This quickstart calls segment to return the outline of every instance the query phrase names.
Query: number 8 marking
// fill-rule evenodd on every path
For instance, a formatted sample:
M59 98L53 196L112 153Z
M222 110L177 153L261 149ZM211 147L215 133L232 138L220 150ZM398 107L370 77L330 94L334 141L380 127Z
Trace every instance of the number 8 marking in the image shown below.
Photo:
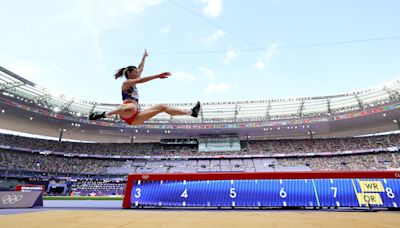
M386 187L386 190L385 188L388 197L392 199L396 196L395 195L390 187Z

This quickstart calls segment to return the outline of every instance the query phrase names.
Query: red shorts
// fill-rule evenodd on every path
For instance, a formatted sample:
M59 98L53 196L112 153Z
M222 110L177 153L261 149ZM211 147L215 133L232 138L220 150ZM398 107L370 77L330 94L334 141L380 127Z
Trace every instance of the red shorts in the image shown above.
M139 113L139 109L137 108L135 113L130 117L129 118L125 118L121 116L119 117L123 120L130 125L131 125L133 121L137 116ZM133 101L131 100L125 100L124 99L123 104L133 103Z

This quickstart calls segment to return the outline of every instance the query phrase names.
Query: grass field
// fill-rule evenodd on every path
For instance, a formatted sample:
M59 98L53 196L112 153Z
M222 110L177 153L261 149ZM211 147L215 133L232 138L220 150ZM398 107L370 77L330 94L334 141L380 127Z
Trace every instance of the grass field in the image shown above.
M122 196L116 197L118 196L113 197L105 196L45 196L44 195L43 200L123 200L123 198Z

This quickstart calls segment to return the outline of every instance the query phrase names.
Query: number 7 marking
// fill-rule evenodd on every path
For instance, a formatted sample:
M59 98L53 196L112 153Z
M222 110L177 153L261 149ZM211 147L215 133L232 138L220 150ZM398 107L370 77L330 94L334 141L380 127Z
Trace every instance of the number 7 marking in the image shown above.
M336 198L337 192L337 187L331 187L331 190L335 191L334 192L334 198Z

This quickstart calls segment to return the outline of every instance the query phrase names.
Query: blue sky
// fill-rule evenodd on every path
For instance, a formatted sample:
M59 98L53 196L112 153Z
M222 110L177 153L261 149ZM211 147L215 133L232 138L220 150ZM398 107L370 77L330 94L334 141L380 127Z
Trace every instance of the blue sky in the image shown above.
M170 78L151 82L138 86L142 103L212 101L228 101L326 95L346 92L367 87L390 80L399 78L400 42L400 1L392 0L337 0L333 1L311 0L251 0L247 1L209 0L83 0L47 1L43 0L29 1L1 1L0 25L3 31L0 37L0 65L13 71L42 86L73 97L103 102L120 103L120 87L122 80L113 80L113 74L117 68L128 65L138 65L144 49L148 50L149 55L143 76L169 71L173 74Z

